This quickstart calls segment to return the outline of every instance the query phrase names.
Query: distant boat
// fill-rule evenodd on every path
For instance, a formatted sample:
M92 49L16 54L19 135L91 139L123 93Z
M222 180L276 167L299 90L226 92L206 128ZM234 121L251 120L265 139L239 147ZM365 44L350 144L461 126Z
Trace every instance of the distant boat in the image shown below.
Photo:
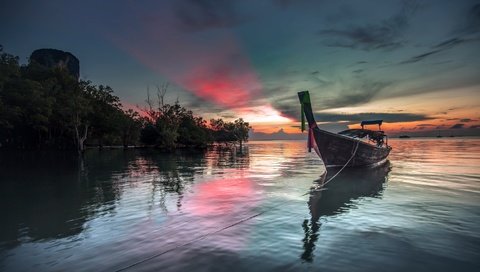
M410 136L406 135L400 135L399 138L412 138Z
M382 164L386 161L391 149L388 143L388 138L380 128L383 120L363 121L361 123L362 129L350 129L337 133L333 133L320 129L317 125L314 116L308 91L298 93L302 109L302 131L305 130L305 117L307 120L309 129L308 142L309 151L313 148L323 161L326 167L344 167L373 166ZM364 129L364 125L379 125L379 131Z

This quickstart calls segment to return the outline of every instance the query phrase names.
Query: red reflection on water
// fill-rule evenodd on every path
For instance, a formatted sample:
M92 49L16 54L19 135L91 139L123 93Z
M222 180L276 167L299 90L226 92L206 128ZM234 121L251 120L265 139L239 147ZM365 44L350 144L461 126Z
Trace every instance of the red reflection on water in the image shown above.
M194 187L195 193L184 206L184 210L194 215L199 216L224 215L238 212L252 206L257 202L254 198L255 190L253 182L247 178L236 178L234 179L218 179L200 183Z

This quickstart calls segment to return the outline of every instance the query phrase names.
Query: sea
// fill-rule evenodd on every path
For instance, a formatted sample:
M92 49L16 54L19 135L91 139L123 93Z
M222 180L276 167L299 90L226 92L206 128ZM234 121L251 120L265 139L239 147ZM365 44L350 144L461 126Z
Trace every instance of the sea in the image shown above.
M88 149L83 158L56 152L0 152L0 271L326 271L480 271L480 138L455 138L426 138L390 139L389 143L393 148L387 163L376 168L346 168L327 184L321 185L339 169L326 169L318 155L308 152L305 141L251 141L242 149L230 146L215 146L202 151L187 150L165 153L149 149Z

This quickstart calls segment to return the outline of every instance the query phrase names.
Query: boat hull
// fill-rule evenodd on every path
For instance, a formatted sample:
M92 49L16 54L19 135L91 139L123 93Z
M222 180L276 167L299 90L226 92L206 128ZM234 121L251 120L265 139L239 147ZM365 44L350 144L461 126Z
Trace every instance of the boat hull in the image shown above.
M314 140L316 146L315 150L322 159L326 167L349 167L372 166L379 165L385 162L392 148L386 144L382 144L382 146L376 146L352 137L333 133L320 129L315 120L308 91L298 93L299 98L302 108L303 113L302 118L302 132L304 128L304 116L308 122L309 136L309 147Z
M385 163L392 147L387 146L378 147L357 139L337 134L322 130L317 127L312 129L315 142L318 149L317 151L322 159L326 167L342 167L348 162L347 168L348 167L373 166Z

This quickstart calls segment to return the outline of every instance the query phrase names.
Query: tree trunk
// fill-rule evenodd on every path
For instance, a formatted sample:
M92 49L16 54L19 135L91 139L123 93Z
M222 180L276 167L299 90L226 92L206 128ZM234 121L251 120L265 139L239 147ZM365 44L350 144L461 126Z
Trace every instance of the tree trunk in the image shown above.
M85 140L87 139L88 129L88 125L85 124L84 127L84 131L82 136L80 136L79 129L77 125L75 125L75 132L76 136L77 148L79 154L83 154L84 150L85 150L84 145Z

